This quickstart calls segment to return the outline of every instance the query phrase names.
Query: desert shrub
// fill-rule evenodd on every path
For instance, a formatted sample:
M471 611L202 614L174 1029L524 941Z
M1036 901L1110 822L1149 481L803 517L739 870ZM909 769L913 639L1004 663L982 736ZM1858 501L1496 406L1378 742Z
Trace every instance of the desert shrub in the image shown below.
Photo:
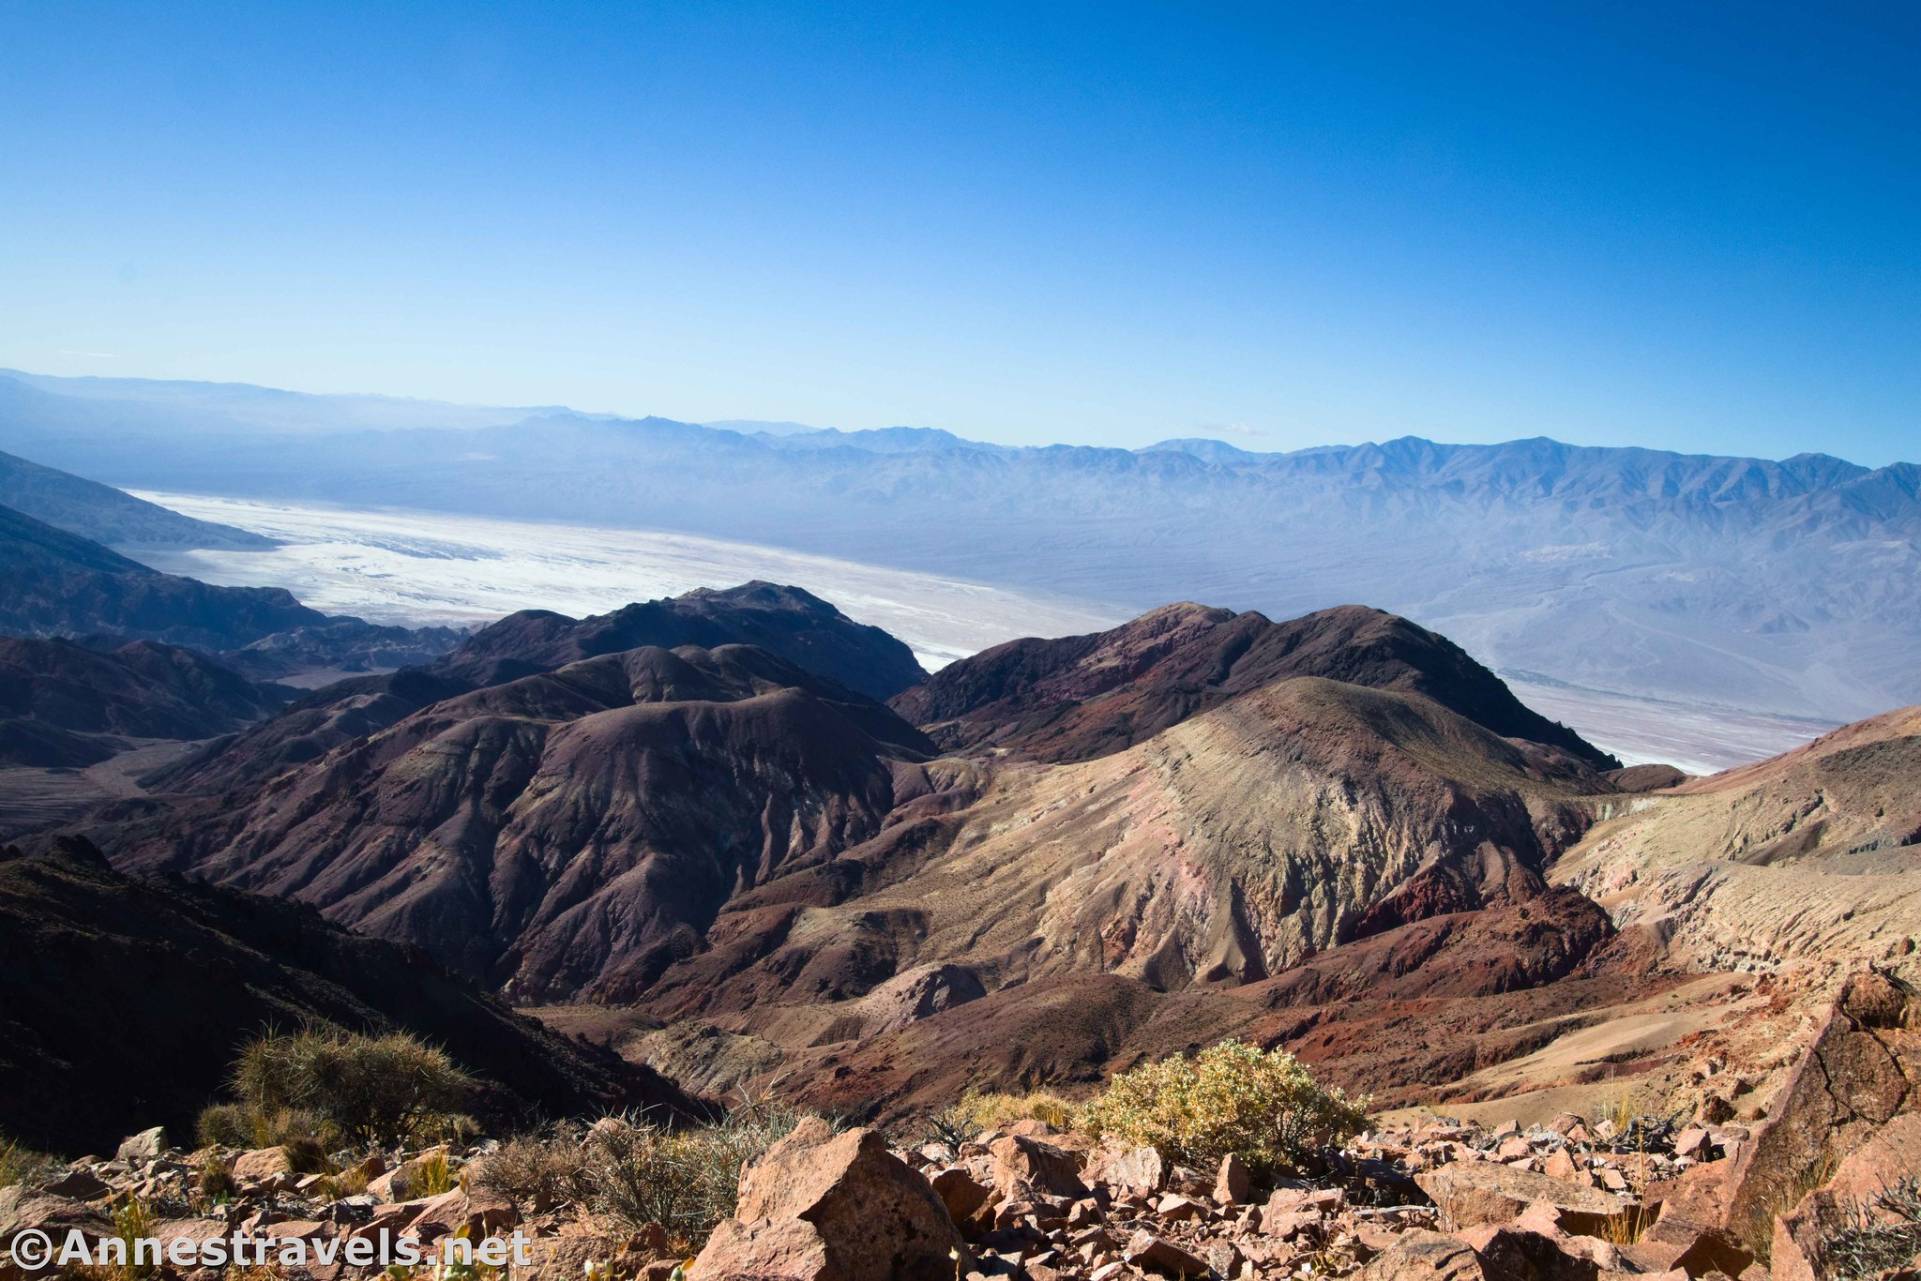
M1193 1058L1177 1056L1121 1074L1081 1110L1079 1125L1095 1137L1110 1137L1128 1144L1153 1146L1180 1163L1207 1169L1231 1151L1244 1160L1257 1178L1300 1169L1365 1126L1366 1101L1320 1085L1292 1055L1279 1049L1269 1052L1229 1039L1206 1049Z
M52 1176L59 1163L55 1158L28 1149L14 1141L0 1137L0 1188L18 1184L31 1184Z
M315 1113L301 1109L281 1108L264 1111L246 1103L219 1103L203 1109L196 1121L196 1134L200 1144L242 1148L262 1148L311 1140L325 1149L336 1147L343 1140L338 1127Z
M999 1092L983 1092L970 1088L944 1114L946 1121L970 1138L985 1130L1003 1129L1017 1121L1027 1119L1037 1120L1064 1131L1073 1124L1076 1110L1072 1102L1049 1091L1035 1091L1022 1095Z
M502 1194L516 1202L542 1210L575 1199L581 1192L585 1158L577 1131L564 1128L551 1137L522 1136L507 1141L480 1161L474 1177L480 1187Z
M769 1101L738 1107L718 1125L676 1131L638 1118L597 1126L582 1143L580 1185L591 1207L637 1229L656 1223L683 1244L698 1242L735 1210L739 1177L744 1164L757 1158L798 1124L799 1114Z
M225 1162L218 1157L210 1154L202 1162L195 1175L195 1186L202 1199L210 1203L219 1203L230 1199L238 1192L238 1183Z
M137 1281L155 1275L158 1270L157 1261L150 1253L143 1255L140 1243L146 1242L149 1253L153 1248L153 1236L156 1219L153 1209L148 1203L134 1196L128 1196L115 1206L112 1215L114 1232L106 1243L112 1250L110 1265L106 1269L106 1275L116 1281Z
M254 1117L250 1109L241 1104L231 1103L217 1103L202 1109L196 1120L196 1137L202 1146L248 1147L253 1145Z
M319 1139L310 1135L296 1135L285 1138L280 1145L287 1158L290 1170L297 1174L332 1174L335 1168L329 1158L327 1146Z
M370 1181L369 1170L363 1165L355 1165L328 1175L316 1185L315 1194L319 1199L338 1200L365 1193Z
M298 1173L326 1173L330 1168L326 1154L341 1142L341 1130L331 1122L306 1110L286 1108L264 1111L247 1104L215 1104L201 1111L195 1126L200 1144L244 1148L285 1147L292 1169Z
M391 1146L437 1136L455 1122L476 1084L440 1050L404 1033L370 1036L328 1028L262 1037L245 1048L234 1070L233 1085L240 1102L262 1117L284 1110L311 1112L333 1126L347 1143L359 1146Z
M1830 1275L1838 1281L1864 1281L1887 1270L1905 1267L1921 1253L1921 1174L1904 1179L1855 1208L1855 1222L1823 1243L1823 1254Z

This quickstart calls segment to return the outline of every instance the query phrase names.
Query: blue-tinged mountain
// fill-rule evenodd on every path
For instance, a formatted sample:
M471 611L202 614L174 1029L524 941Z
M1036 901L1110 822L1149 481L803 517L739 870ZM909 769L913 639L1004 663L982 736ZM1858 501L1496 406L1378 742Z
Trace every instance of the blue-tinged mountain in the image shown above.
M0 504L57 528L105 545L131 547L263 549L273 546L273 540L235 527L190 518L105 485L0 451Z
M985 446L931 430L775 431L545 411L466 426L367 407L326 433L255 432L42 430L37 418L0 412L0 448L12 448L118 482L182 490L676 530L746 540L1103 603L1122 615L1185 597L1286 618L1360 599L1449 636L1490 668L1544 685L1838 721L1921 699L1921 598L1921 471L1908 462L1874 469L1815 453L1774 460L1565 445L1545 438L1456 446L1416 438L1266 454L1215 441L1171 440L1149 449ZM116 413L160 413L138 387L119 387ZM74 407L59 380L37 379L31 392ZM257 388L225 404L229 422L245 421ZM196 384L197 405L212 407L216 393ZM108 404L92 387L89 412Z

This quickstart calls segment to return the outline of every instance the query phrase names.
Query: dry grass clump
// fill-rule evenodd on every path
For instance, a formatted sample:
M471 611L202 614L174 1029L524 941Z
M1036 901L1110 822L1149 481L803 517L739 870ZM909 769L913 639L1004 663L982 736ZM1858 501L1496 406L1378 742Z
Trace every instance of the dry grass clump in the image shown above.
M1003 1129L1017 1121L1030 1119L1040 1121L1058 1130L1066 1130L1074 1124L1076 1104L1057 1094L1043 1090L1019 1094L980 1091L970 1088L944 1114L947 1121L969 1137L986 1130Z
M257 1141L276 1128L292 1133L308 1118L307 1136L364 1148L430 1141L472 1127L460 1113L476 1086L442 1051L404 1033L371 1036L318 1027L290 1035L269 1034L246 1046L235 1066L232 1085L238 1104L209 1110L201 1119L201 1140L239 1145L232 1136L245 1131Z
M801 1115L783 1106L765 1101L738 1107L717 1125L678 1130L634 1118L594 1127L582 1145L582 1182L592 1207L634 1228L656 1223L679 1241L690 1243L703 1240L715 1225L734 1214L740 1171L793 1129Z
M218 1103L203 1109L196 1120L196 1134L200 1144L242 1148L257 1148L279 1146L304 1140L316 1141L324 1147L336 1146L343 1140L338 1130L318 1114L302 1109L282 1108L265 1111L245 1103Z
M1291 1054L1228 1040L1207 1048L1194 1057L1177 1056L1120 1074L1078 1113L1079 1127L1097 1137L1110 1137L1127 1144L1150 1145L1182 1164L1208 1169L1230 1152L1238 1155L1258 1179L1312 1167L1323 1153L1365 1127L1367 1102L1320 1085Z
M151 1205L137 1197L128 1195L114 1207L112 1215L114 1234L105 1241L110 1261L103 1271L113 1281L138 1281L155 1275L159 1270L153 1238L156 1217Z
M338 1200L365 1193L371 1180L370 1172L365 1165L354 1165L340 1171L328 1174L315 1187L315 1194L322 1199Z
M409 1198L438 1196L452 1190L458 1183L447 1154L444 1150L427 1153L412 1164L414 1176L408 1183Z
M521 1137L508 1142L482 1160L474 1175L477 1185L541 1210L567 1202L578 1203L636 1230L657 1224L681 1245L697 1243L735 1211L739 1178L744 1165L760 1156L799 1122L800 1114L765 1099L738 1107L717 1125L675 1130L638 1116L605 1119L583 1135L573 1127L562 1127L549 1137Z
M283 1147L294 1173L331 1173L333 1168L328 1155L344 1143L340 1128L315 1113L301 1109L284 1108L264 1111L247 1104L214 1104L202 1110L196 1121L196 1134L200 1145L239 1148Z
M30 1184L52 1176L60 1164L55 1158L27 1149L15 1141L0 1137L0 1188L20 1184Z
M209 1205L220 1205L231 1199L239 1190L238 1182L228 1167L227 1163L214 1154L208 1154L202 1161L194 1175L194 1187L201 1201Z
M1921 1254L1921 1174L1905 1178L1856 1208L1856 1223L1823 1243L1823 1257L1834 1281L1864 1281L1886 1270L1906 1267Z
M577 1130L565 1126L549 1138L522 1136L507 1141L480 1161L474 1176L479 1187L500 1193L519 1204L530 1205L537 1213L577 1198L581 1193L586 1160Z

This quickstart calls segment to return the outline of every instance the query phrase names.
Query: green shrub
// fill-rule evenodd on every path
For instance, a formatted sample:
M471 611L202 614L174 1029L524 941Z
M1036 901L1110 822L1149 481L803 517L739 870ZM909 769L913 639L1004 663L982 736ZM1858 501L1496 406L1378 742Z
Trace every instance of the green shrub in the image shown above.
M591 1207L635 1229L656 1223L682 1244L698 1243L735 1210L742 1165L759 1157L798 1123L799 1115L770 1101L737 1108L719 1125L677 1131L641 1120L628 1119L595 1127L582 1144L580 1184Z
M1130 1145L1151 1145L1180 1163L1206 1170L1230 1152L1237 1154L1258 1179L1312 1166L1320 1155L1364 1127L1366 1099L1350 1099L1339 1090L1322 1087L1292 1055L1281 1050L1267 1052L1231 1039L1208 1048L1193 1058L1177 1056L1121 1074L1080 1112L1079 1126L1096 1137L1110 1137Z
M245 1048L234 1070L233 1085L239 1100L259 1118L286 1111L311 1113L333 1127L345 1142L358 1146L391 1146L436 1136L454 1124L476 1084L441 1051L403 1033L369 1036L329 1028L262 1037Z

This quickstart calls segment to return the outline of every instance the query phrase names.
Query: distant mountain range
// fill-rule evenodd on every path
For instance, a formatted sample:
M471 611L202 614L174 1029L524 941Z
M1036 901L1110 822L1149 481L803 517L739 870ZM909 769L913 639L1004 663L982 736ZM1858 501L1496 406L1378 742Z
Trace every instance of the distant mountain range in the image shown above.
M1269 455L1210 440L1173 439L1143 450L982 445L934 429L808 430L793 424L735 424L745 430L544 410L461 407L363 397L305 397L261 388L0 376L0 446L113 482L138 487L678 530L760 542L1110 604L1120 613L1190 597L1283 617L1362 600L1446 633L1496 669L1567 686L1839 721L1921 697L1921 598L1921 468L1906 463L1872 469L1815 453L1778 461L1565 445L1545 439L1460 447L1412 438Z

